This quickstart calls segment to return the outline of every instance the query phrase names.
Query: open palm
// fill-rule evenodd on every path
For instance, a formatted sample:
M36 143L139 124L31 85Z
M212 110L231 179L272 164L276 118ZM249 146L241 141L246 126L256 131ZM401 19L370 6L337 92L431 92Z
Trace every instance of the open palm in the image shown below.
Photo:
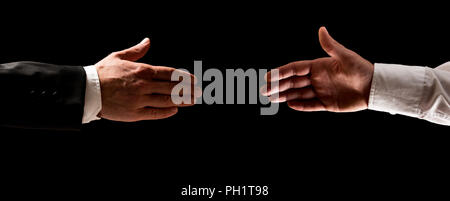
M321 58L313 60L309 60L293 62L275 69L278 71L278 76L272 76L274 69L266 75L268 83L279 82L279 86L269 85L263 95L267 95L272 102L287 102L290 107L296 110L303 111L321 111L325 110L335 112L348 112L362 110L367 108L372 76L374 67L371 63L360 56L356 53L344 47L332 38L324 27L319 28L319 40L321 45L324 50L330 57Z

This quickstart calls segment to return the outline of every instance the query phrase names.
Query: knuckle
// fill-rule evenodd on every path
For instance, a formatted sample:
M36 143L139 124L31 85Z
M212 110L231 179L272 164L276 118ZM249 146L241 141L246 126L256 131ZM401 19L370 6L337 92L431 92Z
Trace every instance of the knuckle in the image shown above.
M134 86L136 90L137 91L141 91L139 90L147 86L148 84L149 83L144 80L139 80L135 82Z
M171 82L169 85L170 89L172 89L179 85L180 86L186 86L181 83L175 83ZM187 92L182 92L185 93Z
M156 118L159 114L158 110L154 109L148 109L147 112L147 117L152 118L150 119Z
M146 115L153 116L158 113L156 111L155 109L148 109L146 113L148 114Z
M289 82L288 85L289 89L292 88L294 88L296 84L297 81L298 83L298 80L290 79L292 80L287 81Z
M149 78L153 78L156 73L156 71L152 68L148 66L141 65L136 68L135 74L141 77Z
M296 75L297 73L297 67L296 69L297 62L292 62L288 64L286 68L287 69L290 71L292 72L289 74L293 75Z
M133 89L134 93L139 94L145 93L145 92L148 87L149 83L145 80L139 80L134 83L134 85Z
M167 96L162 96L161 100L164 102L169 103L173 102L172 101L171 96L165 95Z

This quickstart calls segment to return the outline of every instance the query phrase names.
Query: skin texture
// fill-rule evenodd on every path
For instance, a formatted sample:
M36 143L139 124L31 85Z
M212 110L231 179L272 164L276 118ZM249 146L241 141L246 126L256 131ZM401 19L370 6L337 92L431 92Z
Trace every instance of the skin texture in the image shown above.
M273 102L286 102L290 108L300 111L320 111L343 112L352 112L367 109L372 77L374 69L374 65L357 54L341 45L330 36L325 27L319 28L319 39L322 49L331 57L320 58L313 60L308 60L293 62L278 68L279 76L271 78L272 71L266 74L267 86L267 91L263 92ZM279 87L270 87L271 83L277 80L279 81Z
M195 79L193 75L186 72L177 70L173 68L161 66L154 66L147 64L135 62L146 54L150 46L150 40L146 37L142 42L130 48L121 51L113 52L95 65L100 79L102 102L102 109L98 115L99 117L111 120L129 122L144 120L150 120L167 118L177 113L179 107L186 106L190 106L194 104L194 100L197 96L192 92L187 92L191 97L191 103L178 105L174 104L171 99L172 88L180 82L171 81L171 76L174 71L191 77L191 82L184 82L181 80L181 84L191 85L192 89Z

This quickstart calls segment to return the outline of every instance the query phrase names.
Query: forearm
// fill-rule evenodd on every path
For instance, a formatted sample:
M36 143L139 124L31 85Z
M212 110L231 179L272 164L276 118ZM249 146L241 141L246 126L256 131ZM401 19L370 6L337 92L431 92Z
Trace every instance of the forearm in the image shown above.
M0 124L6 126L33 128L54 129L80 129L82 120L85 94L86 78L86 74L82 67L56 65L33 62L14 62L16 63L0 64L0 90L2 94L0 101L0 108L1 112L0 119Z
M450 125L450 72L442 70L416 66L409 66L386 64L375 64L375 69L373 77L369 101L369 109L380 111L388 112L392 114L400 114L423 119L436 123L446 125Z

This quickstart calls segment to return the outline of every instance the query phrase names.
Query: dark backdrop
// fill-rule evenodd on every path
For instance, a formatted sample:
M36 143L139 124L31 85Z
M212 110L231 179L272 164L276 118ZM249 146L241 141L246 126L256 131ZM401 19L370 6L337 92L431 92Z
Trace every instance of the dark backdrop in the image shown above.
M179 114L169 119L134 123L122 123L103 120L84 125L81 132L63 132L0 128L0 137L2 156L2 189L17 197L32 196L51 198L114 198L150 200L158 196L165 200L174 200L180 192L180 187L187 184L209 186L248 184L270 185L272 199L292 198L301 199L343 198L359 200L369 198L398 198L436 195L447 186L441 182L448 181L448 128L412 118L369 111L341 114L321 112L315 113L295 112L282 103L279 113L273 116L259 116L260 105L242 105L200 105L180 109ZM203 68L273 68L292 61L322 57L327 55L321 50L317 36L318 27L326 25L332 37L372 62L435 66L450 60L448 49L450 43L448 25L448 14L443 11L443 6L428 2L424 4L371 2L361 4L318 2L269 3L253 2L178 3L169 2L162 5L149 2L120 2L34 3L22 2L15 5L2 6L0 36L0 63L24 60L40 61L57 64L92 65L111 52L129 47L149 36L152 44L148 55L140 61L158 65L164 65L193 70L193 60L203 60Z

